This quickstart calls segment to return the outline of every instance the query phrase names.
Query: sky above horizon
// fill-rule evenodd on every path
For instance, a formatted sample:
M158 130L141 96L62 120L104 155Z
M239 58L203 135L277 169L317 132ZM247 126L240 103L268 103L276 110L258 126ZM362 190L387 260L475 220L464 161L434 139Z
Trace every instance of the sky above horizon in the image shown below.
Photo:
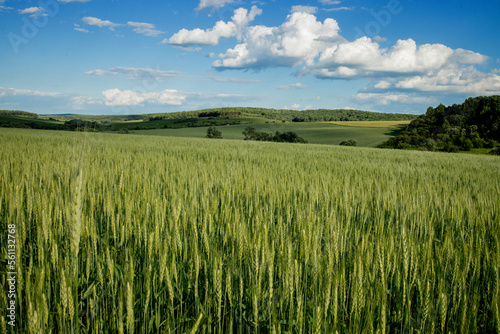
M352 0L264 1L241 0L141 1L119 0L48 0L32 1L0 0L0 109L24 110L42 114L136 114L180 111L220 107L241 106L299 110L349 108L372 111L423 114L430 105L461 103L470 96L500 95L500 44L498 40L500 29L500 4L498 0L472 1L389 0L385 1Z

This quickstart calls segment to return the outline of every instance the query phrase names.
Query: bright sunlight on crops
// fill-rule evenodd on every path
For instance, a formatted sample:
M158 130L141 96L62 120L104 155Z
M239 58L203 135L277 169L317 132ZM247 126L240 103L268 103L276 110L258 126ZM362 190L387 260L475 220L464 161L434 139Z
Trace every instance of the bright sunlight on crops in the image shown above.
M438 332L500 332L500 161L497 157L326 146L235 141L1 129L0 138L0 221L3 241L8 225L16 224L17 294L18 322L16 331L35 333L233 333ZM7 293L0 294L1 312L7 309ZM1 316L0 332L7 332L6 317ZM2 261L7 251L6 243L1 243Z

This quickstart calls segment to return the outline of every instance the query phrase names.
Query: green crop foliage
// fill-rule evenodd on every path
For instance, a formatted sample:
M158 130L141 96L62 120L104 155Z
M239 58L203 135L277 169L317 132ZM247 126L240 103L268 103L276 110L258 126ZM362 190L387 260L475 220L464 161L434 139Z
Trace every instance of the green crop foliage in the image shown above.
M335 333L394 332L401 333L498 332L500 327L500 166L498 157L332 146L88 133L2 129L0 133L0 217L2 272L5 267L7 224L16 224L18 274L16 333ZM1 274L0 281L4 290L0 297L0 332L14 332L5 321L7 279Z

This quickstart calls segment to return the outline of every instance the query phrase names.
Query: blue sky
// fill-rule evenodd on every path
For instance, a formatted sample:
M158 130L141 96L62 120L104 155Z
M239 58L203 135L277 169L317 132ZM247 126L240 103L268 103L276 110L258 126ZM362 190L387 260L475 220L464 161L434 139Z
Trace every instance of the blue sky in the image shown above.
M38 113L129 114L177 111L226 106L244 106L293 109L346 108L385 112L424 113L429 105L460 103L469 96L500 94L500 44L498 40L500 29L500 3L496 0L474 1L445 0L441 1L391 0L378 1L356 0L263 1L241 0L141 1L117 0L48 0L32 1L0 0L0 109L19 109Z

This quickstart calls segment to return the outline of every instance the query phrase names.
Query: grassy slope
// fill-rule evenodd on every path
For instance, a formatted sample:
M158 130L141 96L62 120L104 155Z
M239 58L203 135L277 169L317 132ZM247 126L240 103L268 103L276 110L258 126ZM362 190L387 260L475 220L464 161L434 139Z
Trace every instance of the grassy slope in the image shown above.
M303 122L299 123L269 123L251 124L259 131L264 131L273 132L278 131L282 132L293 131L313 144L323 144L336 145L345 140L353 139L357 141L359 146L366 147L374 147L380 144L396 134L398 130L390 126L382 127L351 127L325 123L311 122ZM168 129L150 130L133 131L134 134L143 135L154 135L178 137L185 137L204 138L208 127L200 127L198 128ZM218 127L225 139L238 139L243 140L242 131L249 125L235 125Z
M42 124L61 125L65 123L62 121L55 121L43 118L33 118L14 116L10 116L0 115L0 124L5 123L9 123L16 124L20 123L22 124L33 123Z

